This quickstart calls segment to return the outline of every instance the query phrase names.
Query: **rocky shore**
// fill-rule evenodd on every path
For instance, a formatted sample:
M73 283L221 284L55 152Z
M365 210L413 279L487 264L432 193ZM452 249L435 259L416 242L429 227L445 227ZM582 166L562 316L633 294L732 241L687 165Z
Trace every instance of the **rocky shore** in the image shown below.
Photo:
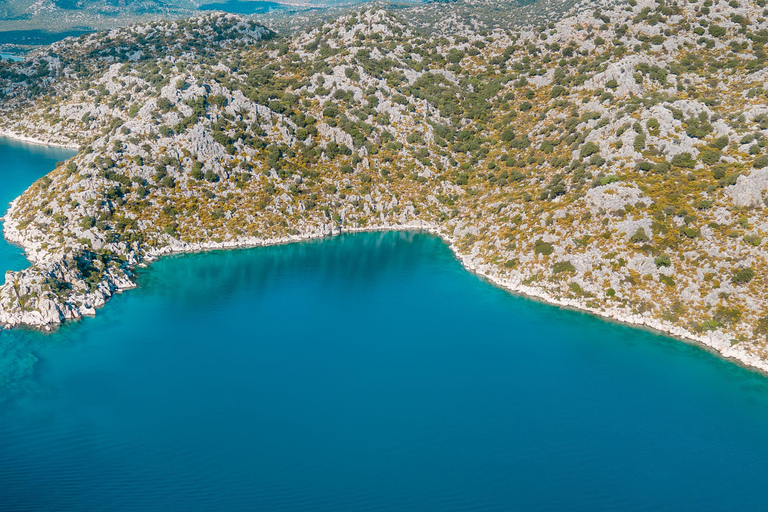
M582 311L613 321L638 327L647 328L683 341L703 346L725 358L759 371L768 373L768 363L732 344L726 336L717 332L704 336L693 333L676 325L658 320L649 315L632 315L619 308L599 309L588 306L586 301L556 297L538 288L523 284L521 279L512 279L502 276L491 266L481 260L461 252L454 238L438 225L417 220L400 224L386 224L354 228L343 228L330 224L314 231L275 238L252 237L226 242L176 243L148 252L142 260L131 262L135 266L144 266L164 256L207 251L242 249L294 243L348 233L380 231L396 231L409 230L426 232L439 237L447 244L465 269L510 292L555 306ZM16 315L9 315L0 309L0 330L23 325L49 330L62 322L96 314L96 309L103 307L113 294L136 286L130 279L130 273L108 276L95 292L84 293L79 297L82 305L76 308L63 308L51 300L38 310ZM7 239L22 246L29 255L39 254L40 248L35 246L25 247L24 241L15 225L5 226ZM62 280L76 281L75 277L57 263L46 266L48 272L59 275ZM23 282L27 276L21 272L19 282ZM23 294L25 290L21 289L18 293Z

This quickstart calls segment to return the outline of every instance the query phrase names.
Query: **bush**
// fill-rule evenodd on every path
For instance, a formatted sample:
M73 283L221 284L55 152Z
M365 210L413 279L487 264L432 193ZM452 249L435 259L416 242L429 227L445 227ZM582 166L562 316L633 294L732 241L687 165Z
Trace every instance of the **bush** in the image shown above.
M692 118L687 121L688 125L686 129L686 133L689 137L702 139L709 133L713 131L712 125L708 122L704 120L697 118Z
M675 287L676 285L674 279L670 276L665 275L660 273L659 278L660 282L664 284L669 287Z
M635 137L633 145L634 149L634 150L638 152L642 152L646 145L646 136L643 134L639 134Z
M737 271L734 275L732 279L732 283L737 284L747 284L755 277L755 273L753 269L749 267L745 267Z
M718 150L722 150L727 146L729 142L729 138L726 136L722 136L718 138L713 142L712 146Z
M173 105L172 104L166 97L159 97L156 104L159 110L166 112L171 109Z
M555 263L552 267L552 274L558 274L564 272L575 272L576 270L572 263L566 260L567 261L560 261Z
M726 308L721 306L717 308L713 319L716 323L720 325L731 325L736 323L740 321L741 315L741 311L737 309L731 308Z
M551 89L550 94L551 98L556 98L566 93L566 89L562 86L556 85Z
M708 165L712 165L718 162L721 157L721 153L718 151L710 150L706 150L701 153L701 158L702 162Z
M534 243L534 254L541 254L547 256L551 254L554 250L553 245L540 239Z
M655 264L657 267L670 267L671 265L671 260L669 256L665 254L662 254L654 259Z
M756 247L760 245L762 241L761 237L757 235L744 235L743 240L747 243L751 245Z
M695 238L698 236L698 232L695 229L687 227L681 230L682 234L686 236L688 238Z
M190 172L191 177L195 179L200 180L204 179L204 174L202 171L203 164L201 162L197 161L193 164L193 168Z
M761 169L767 167L768 167L768 155L761 155L756 158L753 162L753 167L757 169Z
M656 136L659 134L660 130L660 122L655 118L651 118L647 121L646 125L651 135Z
M645 231L643 227L639 227L635 233L631 236L630 240L632 243L636 243L645 242L649 240L649 238Z
M682 168L691 168L695 167L696 163L691 154L687 152L683 152L674 156L671 163L674 166Z
M755 336L764 335L768 341L768 315L760 318L757 322L753 332Z
M599 152L599 147L593 142L587 142L582 146L580 154L582 158L590 156Z
M87 216L85 216L80 219L79 224L79 225L83 230L87 230L95 226L96 225L96 221L93 217Z
M708 30L711 36L716 38L720 38L726 34L726 29L723 27L717 25L711 24Z
M724 164L718 164L720 165L716 165L713 169L713 176L714 178L719 180L725 177L727 169L727 166Z

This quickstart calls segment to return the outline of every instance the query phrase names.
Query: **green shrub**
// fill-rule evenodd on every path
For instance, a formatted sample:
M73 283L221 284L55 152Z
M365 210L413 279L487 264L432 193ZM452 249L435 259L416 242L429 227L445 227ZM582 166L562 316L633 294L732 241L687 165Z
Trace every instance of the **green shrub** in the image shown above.
M572 263L566 260L564 261L560 261L553 264L552 269L552 274L558 274L564 272L575 272L576 270Z
M711 36L716 38L720 38L726 34L726 29L723 27L717 25L711 24L708 30Z
M744 235L743 240L747 243L751 245L756 247L760 245L762 241L761 237L757 235Z
M646 125L648 129L650 134L654 136L658 136L660 131L660 122L655 118L651 118L647 121Z
M723 150L728 144L730 139L726 136L721 136L714 141L712 145L715 149L719 150Z
M692 168L696 166L696 161L692 157L691 153L685 152L674 156L671 163L674 166L682 168Z
M696 230L692 228L686 227L681 230L682 234L686 236L688 238L695 238L700 234Z
M630 241L633 243L647 242L649 238L644 228L640 226L635 233L630 237Z
M659 277L660 282L664 284L669 287L674 287L677 285L676 284L673 278L664 274L660 274Z
M599 147L593 142L587 142L582 146L580 154L582 158L590 156L599 152Z
M190 176L198 180L203 180L204 178L204 174L202 171L203 164L201 162L197 161L193 164L192 170L190 172Z
M554 247L549 243L539 239L534 244L534 254L541 254L546 256L550 255L554 251Z
M768 155L761 155L756 158L753 162L753 167L757 169L762 169L760 168L768 167Z
M718 151L710 150L706 150L701 153L701 158L702 162L708 165L712 165L718 162L721 157L721 153Z
M737 271L734 275L732 279L732 283L737 284L747 284L755 277L755 273L753 269L749 267L745 267Z
M713 318L714 321L721 325L732 325L740 321L741 315L742 314L740 310L733 308L728 308L721 306L717 308L717 309Z
M87 216L85 216L80 219L79 224L79 225L83 230L87 230L95 226L96 225L96 221L93 217Z
M761 335L766 337L766 340L768 340L768 314L758 319L753 332L756 337Z
M654 259L655 264L657 267L670 267L671 265L671 260L669 256L665 254L661 254L663 255L660 255Z
M646 145L646 136L643 134L639 134L635 137L633 145L634 149L634 150L638 152L642 152Z

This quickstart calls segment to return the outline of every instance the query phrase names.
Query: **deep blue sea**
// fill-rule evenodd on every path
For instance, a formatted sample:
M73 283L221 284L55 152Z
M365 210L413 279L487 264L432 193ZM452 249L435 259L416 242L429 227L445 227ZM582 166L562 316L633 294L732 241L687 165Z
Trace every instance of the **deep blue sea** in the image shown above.
M675 510L767 510L768 498L768 380L702 350L671 339L513 296L466 272L439 238L417 233L367 233L283 246L165 258L140 273L137 288L117 296L95 317L68 325L52 335L6 330L0 340L0 511L232 510L294 511ZM3 166L3 182L19 183L35 174ZM30 168L40 169L41 154L27 153ZM0 161L17 148L0 145Z

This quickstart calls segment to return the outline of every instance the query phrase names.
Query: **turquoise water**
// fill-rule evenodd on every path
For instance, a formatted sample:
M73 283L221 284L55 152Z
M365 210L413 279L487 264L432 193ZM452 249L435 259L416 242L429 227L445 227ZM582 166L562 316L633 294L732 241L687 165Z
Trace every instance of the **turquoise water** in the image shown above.
M17 197L36 180L53 169L57 161L64 160L74 155L76 151L55 148L39 145L22 143L0 138L0 216L4 215L10 202ZM8 244L4 240L0 240L0 280L6 270L19 270L29 265L20 248Z
M248 15L253 14L262 14L277 10L284 9L289 7L279 3L265 0L227 0L226 2L206 4L200 6L197 10L206 11L217 10L231 13Z
M0 59L14 61L22 61L24 57L13 54L4 53L0 53Z
M139 273L138 288L117 296L94 318L71 324L50 335L19 331L0 333L0 440L0 510L330 510L764 510L768 504L768 380L701 350L670 339L515 297L465 272L439 238L417 233L367 233L283 246L165 258Z

